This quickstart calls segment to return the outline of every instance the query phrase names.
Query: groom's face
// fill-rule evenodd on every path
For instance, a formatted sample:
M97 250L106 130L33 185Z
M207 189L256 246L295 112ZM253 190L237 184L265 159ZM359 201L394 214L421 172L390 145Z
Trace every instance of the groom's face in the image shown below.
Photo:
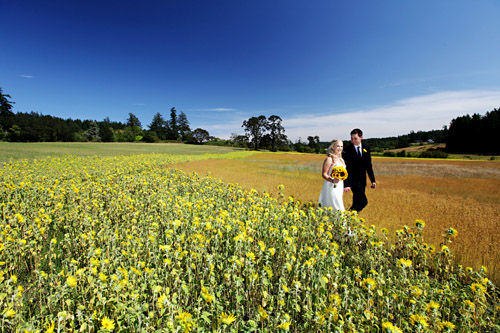
M352 144L356 146L360 145L362 140L362 136L358 136L358 134L355 134L351 135L351 140Z

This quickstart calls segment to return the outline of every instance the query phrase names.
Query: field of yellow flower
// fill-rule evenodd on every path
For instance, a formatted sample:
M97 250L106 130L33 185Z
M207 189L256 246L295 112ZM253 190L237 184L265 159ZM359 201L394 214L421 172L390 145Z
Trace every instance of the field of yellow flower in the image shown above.
M423 242L422 233L425 223L417 220L414 228L406 227L397 231L396 242L389 244L385 230L377 231L354 213L337 213L297 202L291 197L276 198L194 173L188 174L170 167L174 163L219 157L215 155L175 155L150 154L118 157L70 157L12 161L0 168L0 293L1 331L49 331L124 332L165 330L174 332L205 331L353 331L357 330L394 332L441 331L500 331L500 300L496 286L486 278L486 269L464 269L451 263L448 245L458 233L452 228L447 229L441 247L435 248ZM223 159L245 157L247 152L222 154Z

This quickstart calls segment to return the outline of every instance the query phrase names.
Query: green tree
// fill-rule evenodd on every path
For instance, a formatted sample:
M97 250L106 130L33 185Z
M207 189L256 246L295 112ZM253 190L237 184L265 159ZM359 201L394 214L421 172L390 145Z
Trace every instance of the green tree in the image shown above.
M208 131L204 129L200 128L195 128L197 129L193 130L192 135L196 143L201 144L205 143L209 140L210 136Z
M143 141L150 143L154 143L159 142L158 135L157 137L157 132L149 130L150 131L145 130L147 131L144 131Z
M113 132L109 118L107 116L99 125L99 132L101 137L101 141L104 142L112 142L113 140Z
M172 107L170 111L170 119L168 122L168 129L167 138L170 140L177 140L179 137L179 129L177 117L177 112L175 108L176 107Z
M184 112L181 111L178 118L177 125L178 123L179 135L183 141L185 141L192 135L188 120Z
M284 134L285 130L281 124L282 120L279 116L275 115L271 115L267 121L266 128L269 132L270 139L271 143L271 150L276 151L278 146L282 145L282 144L286 143L287 139L286 135Z
M7 94L3 94L1 87L0 90L0 140L5 136L8 129L12 127L14 118L14 113L12 110L14 102L7 100L12 97Z
M99 141L101 140L100 133L100 129L96 121L93 121L90 127L85 132L85 134L89 141Z
M251 137L254 144L254 150L258 150L260 140L265 132L267 124L266 116L262 115L258 117L252 117L247 120L243 121L242 127L244 127L246 133Z
M127 126L124 132L125 136L125 140L129 142L140 141L142 138L142 127L141 123L137 117L133 114L129 112L129 117L127 121Z
M152 121L148 127L149 127L150 131L155 132L157 137L157 139L163 140L167 139L167 122L159 112L154 116Z
M129 116L127 120L127 127L137 127L140 129L142 129L142 127L141 123L137 117L134 114L130 113L129 112Z
M14 124L9 130L7 134L7 140L10 142L16 142L21 141L21 129L18 125Z
M307 141L308 139L308 147L312 149L311 150L317 153L319 153L321 149L320 146L320 140L319 136L308 136Z

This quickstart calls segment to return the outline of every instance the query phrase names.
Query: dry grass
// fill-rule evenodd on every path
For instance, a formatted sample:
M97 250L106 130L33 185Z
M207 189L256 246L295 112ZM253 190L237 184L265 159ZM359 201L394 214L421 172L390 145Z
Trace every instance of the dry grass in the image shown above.
M414 145L407 147L401 148L389 149L386 151L395 152L405 151L408 152L421 152L430 149L443 148L447 145L441 143L435 144L436 143L431 144L428 143L419 145Z
M373 224L380 228L387 228L391 233L405 225L413 227L415 219L423 219L426 224L424 235L428 243L438 247L441 241L444 230L450 227L457 228L459 235L452 246L453 254L462 265L476 268L484 264L489 270L491 279L500 284L500 241L498 236L500 207L500 161L468 161L374 158L373 162L378 185L376 190L367 189L369 204L360 214L365 219L367 224ZM215 178L219 178L226 182L237 183L244 187L268 192L274 196L278 195L277 186L281 184L285 186L284 196L292 195L303 202L317 202L322 183L320 172L324 156L304 154L287 154L257 153L243 160L213 160L185 163L176 166L187 172L196 171L201 177L208 173ZM348 193L343 196L347 208L352 201L352 195Z

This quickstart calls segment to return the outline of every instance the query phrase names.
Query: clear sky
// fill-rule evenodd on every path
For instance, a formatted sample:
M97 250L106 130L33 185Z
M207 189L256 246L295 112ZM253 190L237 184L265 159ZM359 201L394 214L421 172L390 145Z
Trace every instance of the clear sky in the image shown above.
M136 114L145 129L158 111L168 120L171 106L185 113L192 129L200 127L221 138L229 138L232 133L244 134L243 121L253 116L280 116L288 136L292 141L318 135L321 141L348 139L350 130L358 126L365 132L365 138L395 136L414 131L440 129L456 117L476 113L482 114L500 107L500 0L366 0L361 1L317 0L226 0L58 1L0 0L0 87L13 98L15 112L37 112L65 118L101 120L107 117L114 121L126 122L129 113Z

